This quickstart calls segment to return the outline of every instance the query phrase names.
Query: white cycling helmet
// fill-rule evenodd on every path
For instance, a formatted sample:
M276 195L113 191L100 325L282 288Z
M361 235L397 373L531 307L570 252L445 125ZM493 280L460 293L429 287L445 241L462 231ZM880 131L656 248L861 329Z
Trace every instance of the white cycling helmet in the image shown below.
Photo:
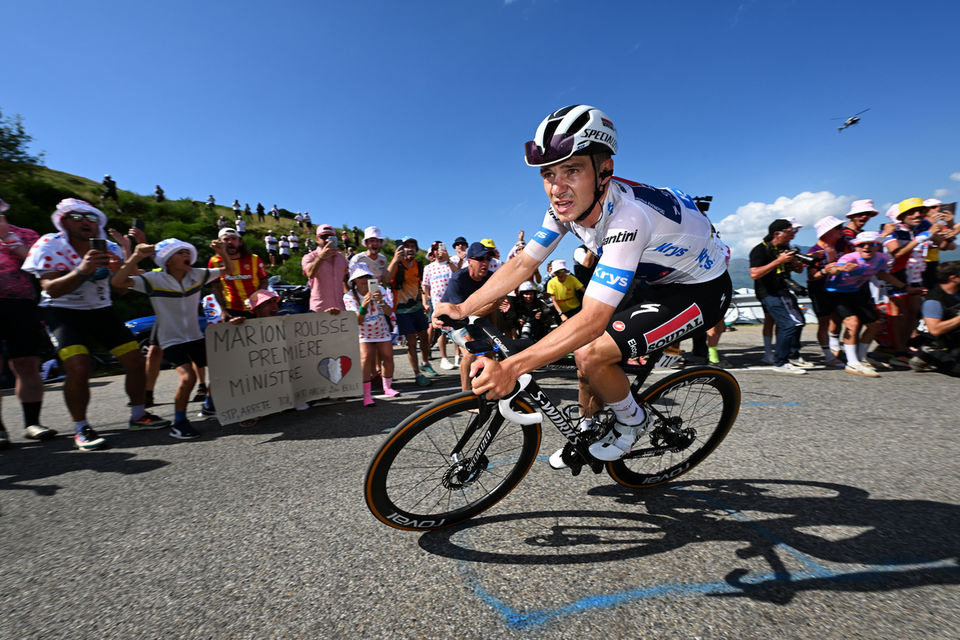
M616 154L618 145L617 131L609 117L598 109L588 105L572 105L558 110L549 115L540 123L534 139L525 143L525 161L530 166L542 166L562 161L576 154L585 155L607 150L612 154Z

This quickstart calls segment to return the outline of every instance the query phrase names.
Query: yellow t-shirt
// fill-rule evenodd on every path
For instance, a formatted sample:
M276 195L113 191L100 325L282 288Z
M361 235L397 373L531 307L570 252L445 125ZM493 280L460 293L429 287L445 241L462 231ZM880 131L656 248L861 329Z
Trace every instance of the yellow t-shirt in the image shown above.
M547 293L555 297L558 306L563 313L576 308L580 307L581 304L575 293L575 292L584 288L583 284L574 276L568 274L562 284L556 276L550 280L547 286Z

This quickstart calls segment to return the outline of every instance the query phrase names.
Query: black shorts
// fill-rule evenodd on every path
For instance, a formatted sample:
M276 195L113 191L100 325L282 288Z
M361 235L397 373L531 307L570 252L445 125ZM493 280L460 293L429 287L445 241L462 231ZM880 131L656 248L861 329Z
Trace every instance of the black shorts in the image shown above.
M132 333L119 318L110 307L90 310L67 309L56 307L42 307L43 317L51 334L59 358L63 361L73 356L90 353L89 345L94 342L107 349L117 358L131 351L139 351L138 343Z
M205 340L199 340L191 342L181 343L168 346L164 351L164 358L175 367L178 367L190 363L192 363L200 367L207 367L207 362L205 348Z
M833 295L825 290L823 285L817 286L812 282L808 282L808 294L811 301L814 313L817 318L820 318L832 315L835 311L834 307L835 303Z
M49 341L42 327L36 301L21 299L0 299L0 342L3 355L11 359L38 355L49 346Z
M863 324L867 324L875 322L880 319L868 285L864 285L855 292L834 292L830 294L833 298L836 313L841 319L853 316L857 316Z
M673 284L660 286L640 287L627 299L621 302L611 319L606 331L615 341L622 355L622 361L659 350L677 341L705 332L723 319L732 297L732 284L728 272L709 282L689 285Z

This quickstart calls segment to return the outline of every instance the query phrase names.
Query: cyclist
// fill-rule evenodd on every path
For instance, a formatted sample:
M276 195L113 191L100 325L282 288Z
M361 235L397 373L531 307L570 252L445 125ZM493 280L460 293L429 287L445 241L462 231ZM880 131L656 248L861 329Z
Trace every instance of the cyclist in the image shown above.
M532 346L499 363L481 356L472 368L474 392L497 398L510 394L519 376L575 350L580 386L580 403L589 418L605 405L616 415L616 425L588 449L597 459L609 461L624 457L646 428L646 411L634 400L627 377L618 364L700 332L722 320L733 291L725 260L726 248L711 233L710 223L688 195L673 189L659 189L613 177L613 156L618 150L618 134L610 118L594 106L572 105L550 114L539 125L534 140L525 143L526 163L539 169L550 204L540 229L521 253L501 267L482 288L458 305L443 304L436 311L456 319L466 317L527 281L569 231L599 258L583 300L583 310ZM550 457L553 468L564 468L559 451Z

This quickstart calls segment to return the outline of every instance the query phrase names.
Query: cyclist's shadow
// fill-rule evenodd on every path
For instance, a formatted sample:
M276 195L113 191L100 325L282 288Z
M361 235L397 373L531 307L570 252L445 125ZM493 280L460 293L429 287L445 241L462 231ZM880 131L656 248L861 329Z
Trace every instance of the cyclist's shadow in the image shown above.
M862 489L838 484L812 481L749 480L679 481L666 487L638 492L615 484L594 488L590 494L614 498L618 503L642 506L641 511L563 511L513 514L476 518L454 528L424 534L419 542L426 551L470 561L513 564L570 564L617 561L666 553L693 543L738 541L746 544L735 552L739 559L762 557L772 571L760 581L744 580L751 571L733 561L724 579L728 587L715 595L748 597L785 605L798 592L806 590L889 590L923 585L960 583L956 532L960 529L960 506L935 501L873 499ZM496 552L483 549L482 536L465 535L472 527L528 528L532 535L513 537L513 548L504 549L499 537ZM600 523L609 518L609 525L581 526L583 522ZM538 555L541 548L550 547L551 553ZM870 566L825 566L821 563Z

